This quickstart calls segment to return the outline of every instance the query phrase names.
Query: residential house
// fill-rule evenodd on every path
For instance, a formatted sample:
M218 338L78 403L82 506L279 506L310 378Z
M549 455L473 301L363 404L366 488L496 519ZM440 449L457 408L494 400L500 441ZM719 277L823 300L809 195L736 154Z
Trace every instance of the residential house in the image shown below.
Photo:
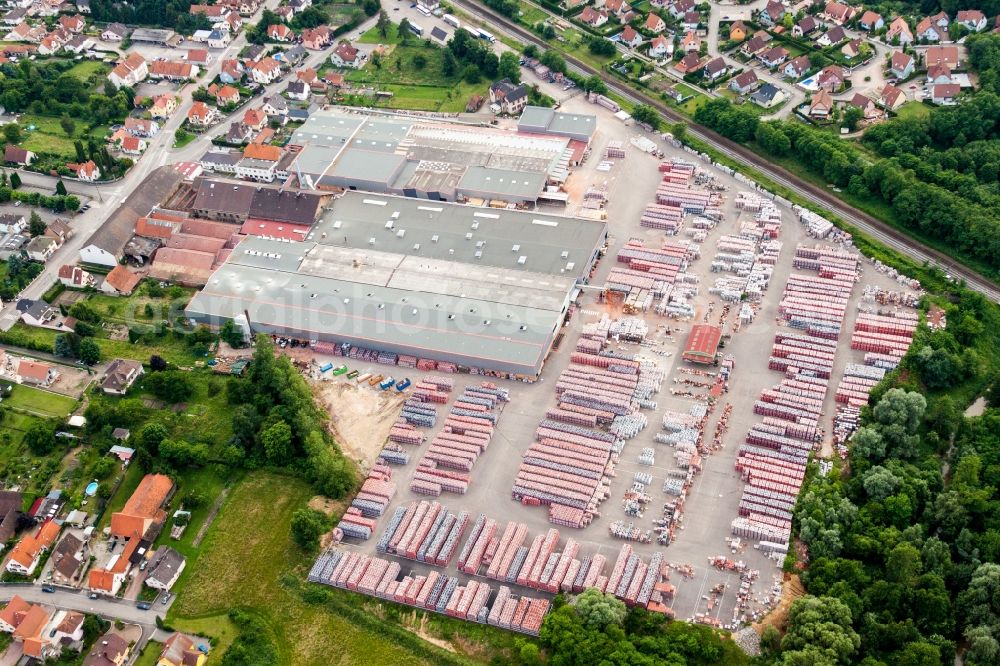
M228 59L223 61L219 76L221 82L226 83L236 83L242 80L244 70L244 66L239 60L233 59Z
M200 49L188 49L186 57L186 61L201 68L207 67L211 62L212 58L208 50L198 48Z
M112 631L103 635L95 642L93 647L83 661L83 666L124 666L128 661L131 650L130 643L118 633Z
M34 386L48 387L58 380L60 374L57 368L49 364L40 362L25 358L18 360L14 378L16 383Z
M12 550L6 565L6 570L12 573L24 576L32 576L43 554L50 550L60 532L60 526L52 520L46 520L34 534L27 534L20 539ZM27 360L22 360L20 365L24 365Z
M24 22L27 16L27 9L15 7L8 12L3 17L3 24L13 27Z
M211 172L233 174L236 172L236 166L242 159L242 154L238 151L222 151L210 150L201 157L199 162L205 171Z
M745 56L750 57L756 56L767 48L767 44L771 41L771 36L764 31L760 31L755 34L746 42L742 45L740 50Z
M132 135L147 138L155 136L158 132L160 128L156 121L138 118L130 117L125 119L124 126L125 130Z
M89 558L87 543L71 533L67 532L53 550L51 557L53 577L54 582L66 585L70 585L76 582L84 563Z
M302 63L308 54L305 48L300 45L295 45L282 52L279 52L274 55L274 59L285 69L296 67Z
M693 31L689 31L681 41L681 47L683 51L687 53L694 52L699 52L701 41Z
M925 67L929 67L935 64L946 64L953 70L961 68L962 65L960 53L958 46L948 46L932 46L926 49L924 53L924 63Z
M66 31L75 34L82 32L86 26L86 21L81 15L62 15L58 20L59 26Z
M21 166L29 166L37 157L35 153L13 145L8 144L5 149L4 161L9 164L15 164Z
M213 49L224 49L228 47L232 39L229 31L215 29L209 35L207 41L208 46Z
M117 89L125 86L134 86L141 81L146 79L149 73L148 65L141 54L133 52L127 56L125 60L118 64L107 77Z
M213 31L209 30L201 29L203 30L197 30L193 32L188 41L199 43L207 43L208 39L211 35Z
M491 84L489 93L491 104L495 104L499 106L502 113L512 115L520 112L527 105L528 99L527 87L523 84L512 84L509 79L503 79Z
M225 21L216 27L220 30L232 34L238 33L243 26L243 19L235 12L231 12L225 19Z
M18 234L28 227L24 215L15 213L0 213L0 234Z
M268 38L275 41L285 43L293 40L295 36L293 31L287 26L283 24L272 24L267 27L266 33Z
M185 558L175 550L166 546L160 546L155 552L147 568L147 573L144 584L152 588L162 590L169 590L177 580L185 566Z
M907 100L904 92L901 88L888 84L882 89L879 100L879 104L885 109L894 111L904 104Z
M56 240L46 236L37 236L31 240L25 249L29 258L42 263L47 262L58 247Z
M926 84L930 85L952 83L952 69L945 63L931 65L927 70L926 77Z
M822 26L814 16L806 16L795 24L792 29L793 36L798 37L804 37L818 30Z
M250 71L254 82L261 84L267 84L272 82L281 76L280 64L268 55L252 65Z
M731 79L728 84L729 89L741 95L746 95L754 91L759 84L759 80L756 74L752 69L748 69Z
M0 490L0 552L5 548L8 541L14 536L21 510L23 495L18 491ZM4 351L0 350L0 376L8 376L8 359L12 358ZM0 617L0 630L2 630L2 617Z
M643 27L648 31L658 35L662 33L666 30L666 24L660 16L651 12L647 17Z
M728 37L730 41L741 42L746 39L748 32L747 26L741 21L737 20L730 25L728 32Z
M227 84L222 86L216 91L215 96L216 102L218 106L223 107L236 104L241 100L239 90L232 86Z
M225 18L230 12L230 8L223 4L216 4L212 5L202 4L192 4L189 9L189 13L193 15L200 15L204 16L214 25L223 22Z
M310 94L310 89L309 85L299 80L288 82L284 94L290 99L300 101L304 101L308 99Z
M158 60L153 62L150 68L150 77L154 79L165 79L171 81L189 81L197 78L200 70L197 65L187 62Z
M671 52L671 43L667 38L662 35L659 35L652 39L649 47L648 54L650 57L658 60L667 57Z
M62 38L64 33L57 31L52 31L41 40L38 47L38 53L41 55L53 55L62 49L63 45L69 39L63 40Z
M808 56L802 55L794 58L786 63L782 72L786 77L797 80L803 76L811 67L811 62Z
M218 117L218 111L214 108L210 107L203 102L198 101L193 103L191 108L188 113L187 120L190 124L202 127L206 127L212 124Z
M328 87L336 89L347 87L349 87L346 82L342 73L332 71L328 71L323 75L322 80Z
M269 117L283 117L288 115L288 106L284 99L277 95L275 95L264 99L261 108Z
M108 395L116 395L121 396L126 394L128 390L144 372L143 364L135 360L115 359L109 365L104 377L101 381L100 386L102 392Z
M783 63L788 59L789 53L785 48L778 46L780 47L773 47L757 57L768 69L773 69Z
M174 492L174 484L170 477L160 474L146 474L121 511L113 513L111 518L110 533L112 537L136 541L143 539L152 539L162 526L166 516L163 507Z
M48 35L44 25L32 26L25 22L21 22L10 31L5 37L5 41L24 42L38 43Z
M109 23L101 33L101 39L105 41L121 41L130 34L130 30L123 24L119 23Z
M286 22L291 21L294 17L295 12L294 8L289 5L282 5L275 9L274 12L281 20Z
M636 48L643 43L642 35L630 25L627 25L624 29L618 36L618 41L623 44L631 48Z
M74 36L63 45L63 50L75 54L79 54L93 48L95 45L95 41L87 35L79 34Z
M847 39L846 31L840 26L835 26L819 37L816 41L817 46L828 47L839 43Z
M586 6L580 16L580 21L586 25L593 27L599 27L608 22L608 14L603 11L599 11L590 6Z
M866 31L879 31L885 24L883 17L878 13L871 10L866 10L862 15L858 23L858 27Z
M961 91L960 85L951 83L934 85L932 89L931 101L936 105L949 106L956 105L958 97Z
M312 50L321 50L327 47L331 42L333 38L332 31L325 25L312 29L305 29L302 33L302 45L306 48Z
M758 19L763 25L770 26L774 26L779 24L787 11L786 7L782 3L769 0L764 8L758 12Z
M695 4L694 0L675 0L667 5L669 14L674 18L680 20L689 11L693 10L695 8Z
M683 19L682 18L681 28L686 31L697 31L701 22L701 14L697 11L691 11L686 13Z
M862 53L862 49L863 39L857 38L845 43L841 48L841 52L844 56L846 58L850 60L859 57Z
M855 16L856 10L851 6L838 2L830 2L825 5L822 15L838 25L844 25Z
M769 82L765 82L757 91L750 96L751 101L764 108L771 108L780 104L785 100L785 93L781 90Z
M56 241L58 247L60 247L74 234L71 228L63 219L55 219L46 227L45 236L52 238Z
M235 145L241 145L247 142L252 138L254 133L252 129L241 122L237 121L230 124L229 128L226 135L226 142Z
M914 42L914 36L906 20L901 16L897 16L890 24L884 38L887 43L897 43L903 47Z
M716 57L708 62L703 69L703 75L710 81L715 81L728 73L729 69L722 57Z
M964 27L971 32L978 32L986 29L987 25L987 19L984 13L976 8L969 10L959 10L956 17L956 22Z
M267 49L264 45L258 44L250 44L244 49L243 56L247 61L256 62L262 59L266 54Z
M191 636L175 632L165 642L155 666L204 666L208 656L201 649L203 642L196 642Z
M177 110L177 103L176 99L173 95L165 94L154 96L153 102L150 108L150 114L153 119L165 119L172 115Z
M118 264L107 275L101 285L101 291L114 295L130 295L141 280L140 276L128 270L124 265Z
M119 147L122 153L128 155L141 155L147 147L147 142L141 138L129 135L121 137L119 144Z
M925 17L917 24L916 31L916 35L917 39L927 42L939 42L948 36L947 28L947 24L943 27L938 24L934 17Z
M61 284L67 287L81 289L95 286L95 280L94 276L78 266L66 264L60 267L58 278Z
M28 325L38 327L51 326L59 315L59 310L51 306L43 300L19 299L16 304L16 309L20 314L21 320Z
M914 72L914 57L900 51L894 51L890 59L890 73L901 81L909 77Z
M846 76L843 68L837 65L829 65L820 71L817 78L817 82L820 88L832 92L838 92L844 85L846 80Z
M874 101L868 97L859 93L855 93L851 99L847 103L848 106L857 108L862 111L864 120L871 122L883 118L884 114L882 110L878 108Z
M819 119L825 119L829 117L833 110L833 99L831 93L825 89L821 89L813 96L808 108L808 116Z
M679 73L683 75L696 72L703 67L703 62L697 52L690 52L674 65L674 69Z
M330 58L332 63L335 67L357 69L363 65L365 57L358 49L354 47L346 40L342 40L332 52Z
M19 658L23 657L26 662L37 663L46 662L59 656L64 642L70 643L81 639L83 635L82 626L84 617L81 613L61 610L54 613L40 605L32 604L15 594L0 613L0 630L11 634L14 642L20 644L15 656Z
M261 109L248 109L243 116L242 123L255 132L259 131L265 127L267 123L267 114Z

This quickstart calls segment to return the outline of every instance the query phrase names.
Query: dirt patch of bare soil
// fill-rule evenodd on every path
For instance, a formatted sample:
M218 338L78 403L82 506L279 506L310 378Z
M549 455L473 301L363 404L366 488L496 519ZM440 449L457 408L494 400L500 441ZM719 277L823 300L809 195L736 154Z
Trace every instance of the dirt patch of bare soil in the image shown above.
M795 574L787 574L783 585L781 597L776 607L758 623L752 626L759 635L770 625L783 632L787 624L787 620L790 607L795 600L805 595L806 591L799 576Z
M382 391L372 388L367 384L358 385L349 381L312 382L316 396L331 416L331 429L344 454L357 461L365 470L370 468L387 439L390 429L400 413L405 397L395 391Z
M308 507L315 510L323 513L328 516L332 516L342 514L345 508L345 504L343 501L333 500L324 496L316 495L308 503Z

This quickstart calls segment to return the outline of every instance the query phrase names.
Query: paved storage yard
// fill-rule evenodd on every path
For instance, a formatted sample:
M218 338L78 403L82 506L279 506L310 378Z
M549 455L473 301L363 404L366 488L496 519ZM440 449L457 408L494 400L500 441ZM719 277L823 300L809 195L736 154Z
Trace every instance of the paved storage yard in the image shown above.
M731 336L718 355L731 355L735 364L726 392L721 394L704 428L704 441L711 442L721 415L729 413L721 448L706 455L684 501L683 518L670 545L659 545L654 531L651 543L628 542L646 564L657 551L673 566L669 582L676 590L672 599L663 601L676 616L729 627L765 609L776 590L782 556L771 559L744 538L734 549L731 529L745 484L734 466L739 448L751 426L762 419L752 409L761 392L778 384L784 373L767 370L775 332L803 333L784 324L777 308L790 273L816 274L812 271L792 269L797 244L835 246L811 237L790 209L781 208L780 252L753 323L738 325L739 302L728 307L708 290L721 274L710 271L719 237L740 232L740 223L753 219L753 213L738 210L735 199L747 188L688 154L657 141L668 159L688 160L715 177L722 198L720 222L700 244L700 256L686 270L700 279L698 295L690 300L695 315L684 319L669 319L650 311L637 313L650 327L644 344L612 342L613 350L655 363L662 376L660 392L651 397L657 408L643 410L650 424L636 436L625 441L608 494L593 522L583 529L560 527L559 552L570 538L580 546L576 559L604 555L607 575L625 542L609 535L610 525L619 520L643 531L652 530L665 502L677 499L660 490L671 471L679 470L672 446L655 442L665 411L684 412L700 401L671 392L705 395L719 368L680 360L691 326L702 323L722 326ZM346 360L351 369L412 379L415 385L425 375L445 376L455 381L447 405L438 405L437 427L420 428L426 437L423 444L403 447L411 454L408 465L392 467L397 492L366 542L347 538L340 549L376 555L376 545L396 508L417 500L437 500L452 512L469 511L471 525L481 512L498 523L498 540L509 520L527 524L526 546L552 528L546 507L525 506L510 499L524 452L535 442L535 429L557 402L554 383L567 367L583 328L604 316L623 317L621 307L601 302L598 290L585 290L578 297L578 309L564 330L564 336L546 362L540 382L526 384L470 375L443 375ZM663 176L656 168L661 160L635 149L628 140L642 131L622 124L609 113L578 98L568 101L562 109L598 114L600 123L589 160L573 174L568 186L582 191L593 185L606 186L608 199L609 249L589 284L603 286L621 247L638 238L649 248L659 248L665 232L638 226L644 208L652 201ZM490 445L475 461L466 495L444 492L435 499L410 491L410 481L420 459L464 387L478 385L486 379L509 391L510 399L502 408ZM850 334L858 312L856 305L867 284L891 291L907 290L863 259L860 279L854 285L829 382L835 388L848 363L862 363L864 352L850 349ZM641 516L626 516L622 497L634 485L636 472L653 476L643 491L651 497ZM760 572L751 592L739 603L740 571L711 566L709 559L719 555L744 565L738 568ZM473 578L458 573L453 559L446 570L384 554L378 556L400 563L402 575L426 575L432 570L467 581ZM819 427L823 432L823 452L829 456L835 390L827 391ZM610 141L623 142L628 157L616 161L609 171L596 170ZM638 461L643 448L654 448L655 463L649 466ZM546 594L514 585L514 593L535 597ZM346 359L316 356L318 366L330 361L336 366ZM691 239L683 232L667 241L679 242ZM468 528L458 543L459 550L469 536ZM364 384L361 390L379 391Z

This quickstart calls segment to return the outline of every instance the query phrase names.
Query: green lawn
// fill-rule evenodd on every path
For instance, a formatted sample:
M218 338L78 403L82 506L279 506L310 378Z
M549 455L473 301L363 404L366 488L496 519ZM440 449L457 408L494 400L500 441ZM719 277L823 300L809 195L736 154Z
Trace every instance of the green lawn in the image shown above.
M4 399L4 405L15 409L22 409L36 414L60 419L68 416L77 405L77 399L22 385L13 385L11 394Z
M156 666L159 655L163 647L163 644L155 641L151 641L147 643L139 657L133 662L133 666Z
M187 557L194 557L197 550L192 543L211 511L217 498L229 482L234 480L224 467L216 465L210 465L201 469L189 470L178 479L178 497L194 491L208 499L204 504L192 510L190 521L180 540L175 540L170 537L169 521L155 542L155 546L168 545ZM172 508L180 508L180 502L176 502Z
M920 119L928 117L932 108L928 105L917 101L910 101L903 104L895 113L900 117L910 119Z
M398 24L391 23L386 37L382 36L377 27L373 27L364 33L358 40L358 42L368 44L395 44L398 40Z
M110 525L111 515L116 512L121 511L127 501L138 486L145 474L139 465L133 464L128 467L123 480L116 493L109 500L100 522L99 527L101 529Z
M20 143L21 147L40 154L45 153L56 155L69 160L75 159L76 154L74 144L74 139L81 139L86 143L87 136L92 136L102 141L110 129L106 126L101 126L91 129L85 126L82 120L78 119L73 137L69 137L62 129L59 118L30 114L26 113L21 116L19 123L25 129L24 138ZM33 126L33 130L26 129Z
M94 74L103 75L110 71L110 67L102 62L89 60L85 60L80 62L64 73L74 76L85 83Z

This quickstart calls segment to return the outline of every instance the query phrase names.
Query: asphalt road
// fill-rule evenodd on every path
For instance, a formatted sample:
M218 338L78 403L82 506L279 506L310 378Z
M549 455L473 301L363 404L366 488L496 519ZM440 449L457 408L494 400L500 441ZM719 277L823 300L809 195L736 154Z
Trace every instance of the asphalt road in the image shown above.
M18 585L0 584L0 601L6 603L16 594L29 602L98 615L107 619L120 620L126 623L138 624L144 627L155 627L155 615L164 617L170 606L155 602L150 610L141 610L136 607L135 602L107 598L89 599L87 593L57 587L54 593L43 592L41 585Z

